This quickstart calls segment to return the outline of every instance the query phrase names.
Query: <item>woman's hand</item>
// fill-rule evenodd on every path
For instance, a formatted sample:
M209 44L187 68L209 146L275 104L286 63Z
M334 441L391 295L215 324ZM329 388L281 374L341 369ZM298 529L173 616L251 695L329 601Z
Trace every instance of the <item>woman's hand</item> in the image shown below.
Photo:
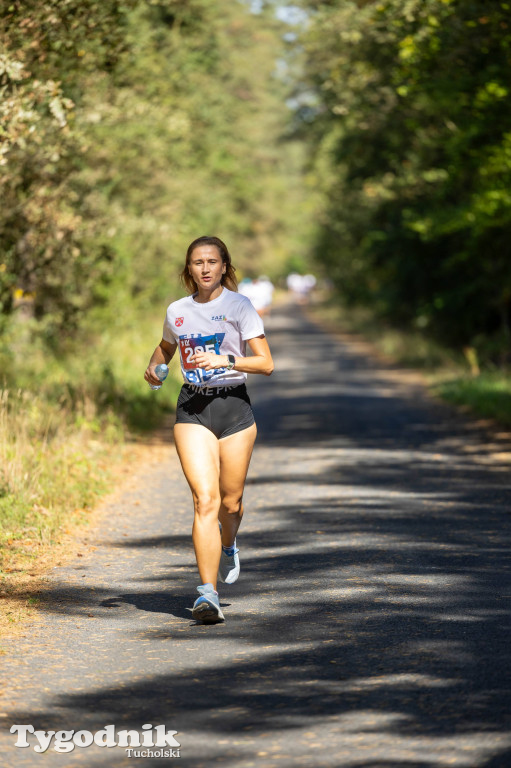
M228 361L226 355L218 355L212 352L201 352L197 351L194 355L190 357L190 362L192 362L195 367L204 369L204 370L208 371L224 367Z
M166 340L162 339L154 351L148 366L144 374L144 379L151 385L157 386L161 385L161 381L155 374L156 365L165 363L168 364L175 354L177 347L176 343L167 342Z
M157 386L162 384L161 380L156 376L155 372L156 364L150 364L147 368L144 374L144 378L150 385Z

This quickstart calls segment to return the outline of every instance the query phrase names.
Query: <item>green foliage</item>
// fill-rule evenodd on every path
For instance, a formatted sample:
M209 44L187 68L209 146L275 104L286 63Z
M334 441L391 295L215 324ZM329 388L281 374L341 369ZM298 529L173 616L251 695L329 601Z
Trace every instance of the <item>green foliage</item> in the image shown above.
M220 1L65 0L6 3L0 22L0 70L1 192L3 204L0 213L0 333L16 310L37 319L31 330L44 336L55 351L65 337L72 339L103 310L103 322L112 323L122 307L136 311L177 294L176 277L188 242L199 234L216 232L228 242L241 273L265 271L276 277L291 251L305 257L309 227L301 209L305 196L299 183L302 160L299 144L279 141L289 112L284 102L286 85L274 73L283 25L269 14L251 15L243 4Z
M475 413L486 418L493 418L503 425L509 427L511 426L511 378L509 374L492 372L476 377L464 377L442 382L434 387L435 392L449 402L467 407Z
M93 303L95 287L110 276L112 253L97 235L100 213L88 198L89 190L79 181L78 170L83 155L85 138L76 121L76 104L89 84L92 73L110 70L124 47L123 22L129 2L68 0L63 2L6 2L0 17L0 134L2 141L0 153L2 206L0 212L0 332L17 305L22 301L35 317L44 321L40 328L55 342L57 334L74 331L84 310Z
M509 344L511 297L511 274L508 242L511 225L511 153L510 149L511 101L508 94L511 70L511 28L507 3L463 2L452 0L384 0L366 3L338 0L303 4L313 11L303 38L307 58L306 75L315 95L314 115L305 133L315 148L316 185L324 193L325 207L317 249L318 257L348 302L368 304L381 315L419 328L459 347L499 335Z

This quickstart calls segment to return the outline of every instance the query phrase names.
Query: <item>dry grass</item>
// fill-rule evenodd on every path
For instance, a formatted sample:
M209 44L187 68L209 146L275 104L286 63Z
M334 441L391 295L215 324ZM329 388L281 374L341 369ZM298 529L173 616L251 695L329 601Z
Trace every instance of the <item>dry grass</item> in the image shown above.
M91 510L99 496L107 491L122 457L121 442L100 441L87 425L93 410L92 403L84 401L78 413L55 408L42 398L23 390L2 390L0 394L0 595L3 605L0 621L0 634L10 631L32 613L43 585L44 575L64 554L68 545L67 537L79 527L89 523ZM77 427L78 417L81 425Z
M0 575L0 639L23 635L40 616L40 606L44 605L46 591L49 585L49 575L53 568L62 566L76 558L83 549L83 536L100 527L102 521L108 514L109 504L121 493L126 482L133 478L133 471L152 463L167 460L174 447L169 442L168 425L147 438L128 442L116 451L114 458L109 462L106 488L108 492L101 501L99 492L90 507L72 510L55 530L51 537L36 537L26 530L26 535L3 545L3 566Z
M33 615L49 569L64 561L77 533L93 526L99 499L119 486L125 473L124 469L133 465L150 444L154 452L154 429L170 418L180 384L177 366L160 393L152 392L142 378L148 357L161 333L161 316L157 317L145 316L114 332L108 326L78 353L73 349L61 358L52 357L41 344L31 346L30 367L26 366L24 350L11 352L4 367L9 372L11 385L0 390L0 598L3 602L0 630L4 634L23 624L28 615ZM26 330L20 325L20 336Z

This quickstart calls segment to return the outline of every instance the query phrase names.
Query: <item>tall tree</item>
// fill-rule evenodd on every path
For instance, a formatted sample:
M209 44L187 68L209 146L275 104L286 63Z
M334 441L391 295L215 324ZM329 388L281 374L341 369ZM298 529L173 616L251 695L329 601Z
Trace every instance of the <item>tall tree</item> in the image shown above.
M317 175L328 203L317 250L347 300L368 302L381 314L397 321L413 323L456 345L473 343L482 338L509 337L511 298L511 272L507 242L511 227L511 101L508 94L511 71L511 30L508 2L487 3L480 0L383 0L376 2L333 1L305 3L311 14L303 39L307 58L306 73L316 95L315 115L307 132L316 152Z
M175 275L188 241L199 234L212 231L227 239L243 272L278 272L290 252L306 252L307 227L303 213L304 195L299 180L301 158L299 144L280 141L290 112L285 103L286 85L276 72L285 26L269 9L252 14L247 4L225 0L109 0L105 2L90 0L8 3L0 25L5 51L2 78L3 174L0 186L4 203L0 215L0 285L1 317L8 318L22 291L30 301L39 325L51 339L61 340L64 329L73 333L91 307L118 317L124 316L126 307L166 297L175 284Z
M96 212L88 205L84 188L73 182L82 159L84 138L75 121L75 103L81 99L89 77L95 73L112 70L124 47L123 29L131 0L71 0L67 2L3 1L0 16L0 128L2 141L0 151L0 194L2 198L0 213L0 320L6 321L12 311L16 295L30 293L36 318L49 320L48 328L72 328L76 323L78 313L90 304L95 286L108 271L109 254L106 248L90 238Z

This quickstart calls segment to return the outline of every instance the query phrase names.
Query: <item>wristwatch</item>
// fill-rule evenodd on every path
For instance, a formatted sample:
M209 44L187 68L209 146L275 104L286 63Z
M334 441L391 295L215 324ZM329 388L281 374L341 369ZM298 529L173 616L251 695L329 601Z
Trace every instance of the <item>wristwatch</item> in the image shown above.
M226 370L232 370L234 367L236 361L235 360L235 356L231 354L229 354L227 355L228 359L228 363L226 367Z

